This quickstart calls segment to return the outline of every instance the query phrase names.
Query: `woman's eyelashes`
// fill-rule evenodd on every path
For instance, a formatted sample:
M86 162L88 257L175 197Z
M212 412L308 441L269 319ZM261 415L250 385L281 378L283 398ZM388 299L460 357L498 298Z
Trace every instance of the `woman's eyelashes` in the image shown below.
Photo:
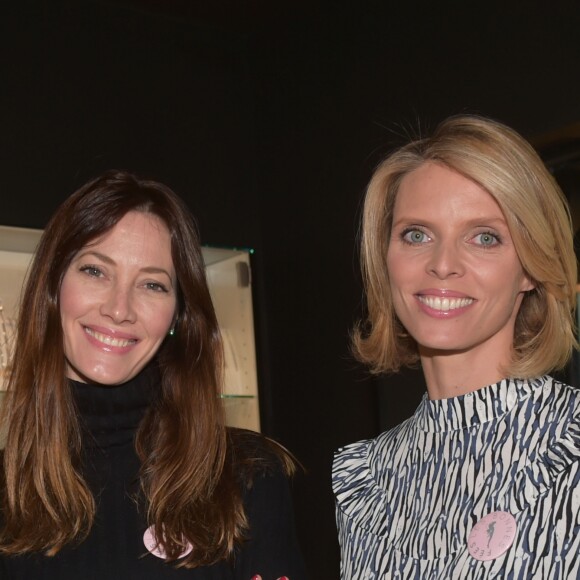
M146 290L158 293L167 293L170 291L168 285L162 282L154 280L145 280L140 286ZM105 272L98 266L91 264L86 264L79 267L79 271L92 278L101 278L105 277Z
M400 236L401 240L405 243L412 246L424 244L433 240L432 236L419 227L414 226L412 227L405 228L401 231ZM489 230L485 230L472 235L467 236L467 240L475 245L485 248L489 248L497 246L502 243L502 238L497 232Z
M103 273L101 269L95 265L87 264L87 265L80 266L79 271L84 273L92 277L99 277L103 276Z
M402 230L401 235L402 241L406 243L411 245L415 245L422 244L428 242L431 238L422 229L415 227L409 227Z
M479 233L475 235L472 239L474 243L485 248L494 247L501 244L501 240L500 236L496 233L491 231L485 231Z
M156 292L166 293L169 292L168 287L163 284L159 282L155 282L149 281L151 282L146 282L144 285L147 289Z

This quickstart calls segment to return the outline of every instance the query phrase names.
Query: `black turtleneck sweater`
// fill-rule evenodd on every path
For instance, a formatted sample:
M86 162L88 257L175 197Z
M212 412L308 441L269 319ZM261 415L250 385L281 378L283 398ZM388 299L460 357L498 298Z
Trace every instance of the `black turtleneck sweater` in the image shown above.
M138 486L139 461L134 448L135 433L140 422L148 408L154 388L147 373L142 373L137 378L119 387L105 387L71 382L84 428L84 475L94 494L97 506L95 522L87 539L76 546L68 546L52 558L38 553L15 557L0 556L0 580L10 580L249 580L258 573L265 580L274 580L284 575L293 580L301 580L306 577L295 535L289 487L281 468L255 477L252 488L244 491L244 502L250 525L249 538L239 549L234 564L223 561L211 566L189 570L178 569L146 551L143 542L143 534L147 528L147 523L133 498Z

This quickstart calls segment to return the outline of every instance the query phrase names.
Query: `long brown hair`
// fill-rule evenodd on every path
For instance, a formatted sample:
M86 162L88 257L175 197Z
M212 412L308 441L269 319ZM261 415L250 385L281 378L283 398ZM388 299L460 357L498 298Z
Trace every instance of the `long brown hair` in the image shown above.
M361 260L368 310L366 320L355 328L352 341L355 355L376 373L397 371L402 366L416 364L419 359L417 345L398 319L393 307L386 258L396 197L403 178L428 162L443 164L481 186L494 198L504 213L521 265L534 282L535 288L525 294L516 321L511 365L504 372L511 377L529 378L564 367L576 343L574 332L577 266L573 248L571 221L565 197L533 148L517 133L499 122L472 115L452 116L440 124L431 137L415 140L395 151L381 163L373 175L366 192L363 214L361 240Z
M9 381L4 418L8 426L2 489L2 529L0 535L0 549L9 555L41 550L52 556L68 543L82 540L90 531L95 515L95 501L80 471L81 434L74 400L66 377L59 301L60 287L67 268L79 250L108 232L128 211L150 212L162 220L170 232L172 257L177 279L177 309L174 335L163 343L155 358L161 374L160 397L141 422L136 439L136 448L142 463L140 479L149 524L162 531L160 542L170 560L177 559L187 541L196 548L190 555L179 561L179 566L192 567L213 563L230 555L243 534L246 523L241 497L231 469L225 467L228 446L223 409L219 398L223 369L223 352L217 321L208 289L198 234L192 217L183 202L165 185L123 172L109 172L85 184L62 204L46 227L32 263L21 304L12 374Z

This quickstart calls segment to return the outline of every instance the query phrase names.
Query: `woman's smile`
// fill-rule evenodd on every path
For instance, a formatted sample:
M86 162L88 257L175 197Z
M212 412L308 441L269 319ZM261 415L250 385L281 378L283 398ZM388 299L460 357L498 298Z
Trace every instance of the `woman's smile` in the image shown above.
M417 294L417 299L425 308L425 312L430 313L436 316L450 316L455 314L459 315L463 310L475 302L474 298L462 296L454 296L443 290L440 295L431 291L422 292Z
M98 346L101 345L108 347L122 348L131 346L137 344L137 338L122 337L114 331L110 330L103 330L99 331L94 328L92 328L85 326L84 328L85 332L94 344Z

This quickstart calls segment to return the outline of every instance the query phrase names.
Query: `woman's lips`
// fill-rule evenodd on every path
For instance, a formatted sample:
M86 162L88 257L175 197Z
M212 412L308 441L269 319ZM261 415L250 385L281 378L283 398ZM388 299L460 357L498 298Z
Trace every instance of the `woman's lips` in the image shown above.
M434 310L446 312L463 308L472 304L475 300L471 298L443 297L428 295L418 295L417 299L423 304Z
M137 339L124 336L113 336L107 333L98 331L94 328L83 326L85 333L97 342L110 347L119 348L125 348L133 345L137 343Z

